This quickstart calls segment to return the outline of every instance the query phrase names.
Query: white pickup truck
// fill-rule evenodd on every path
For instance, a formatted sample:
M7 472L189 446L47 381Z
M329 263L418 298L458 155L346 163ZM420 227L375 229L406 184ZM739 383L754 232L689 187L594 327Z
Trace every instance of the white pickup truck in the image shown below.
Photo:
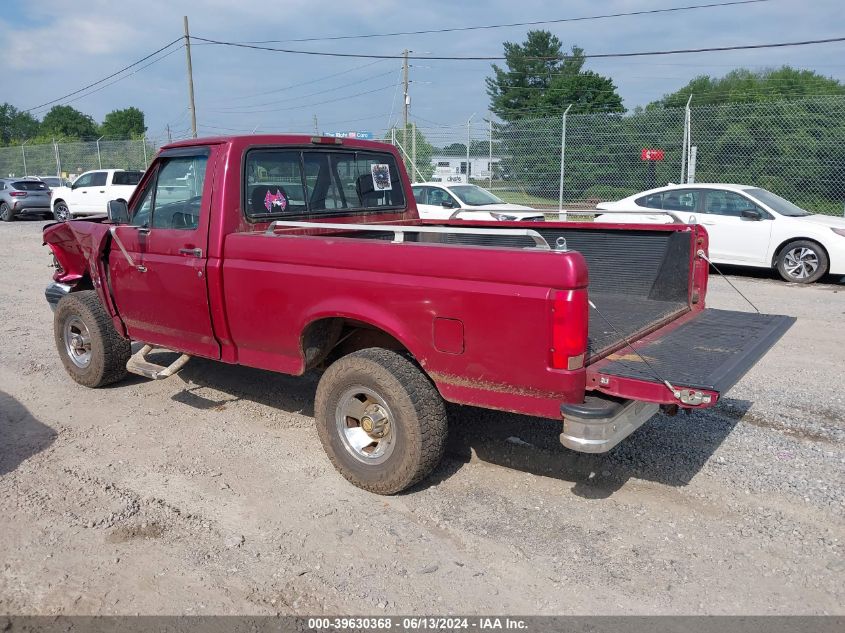
M106 213L107 205L110 200L129 200L144 172L115 169L86 171L76 179L71 186L53 188L52 192L51 209L56 220L63 221L79 216Z

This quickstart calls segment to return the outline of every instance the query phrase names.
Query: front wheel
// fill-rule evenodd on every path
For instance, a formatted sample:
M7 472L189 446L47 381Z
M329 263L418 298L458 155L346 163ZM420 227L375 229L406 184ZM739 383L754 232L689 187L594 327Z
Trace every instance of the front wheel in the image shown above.
M14 214L11 208L5 203L0 203L0 220L7 222L11 222L14 218Z
M64 222L70 219L70 213L69 208L64 201L57 201L53 207L53 215L54 219L60 222Z
M780 252L776 261L776 266L779 273L785 281L808 284L816 281L826 274L828 267L828 258L824 250L817 243L807 240L797 240L787 244Z
M415 363L394 351L378 348L369 348L345 356L330 366L319 382L315 404L315 416L320 440L332 463L345 478L358 487L379 494L395 494L413 485L429 475L442 458L447 434L447 421L444 403L434 385Z
M131 345L129 341L120 337L95 291L88 290L71 293L61 298L57 305L54 317L54 336L59 355L68 374L78 383L87 387L100 387L117 381L127 376L126 365L131 355Z

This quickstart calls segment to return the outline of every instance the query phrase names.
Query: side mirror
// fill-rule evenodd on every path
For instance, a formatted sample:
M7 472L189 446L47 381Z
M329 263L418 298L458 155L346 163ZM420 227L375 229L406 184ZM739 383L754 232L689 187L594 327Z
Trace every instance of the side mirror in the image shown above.
M442 207L447 208L452 208L454 207L454 203L450 200L444 200L441 204Z
M762 213L756 209L746 209L741 211L741 218L745 219L757 221L763 219Z
M112 200L108 202L107 209L108 220L114 224L127 224L129 220L128 206L126 202L122 200Z

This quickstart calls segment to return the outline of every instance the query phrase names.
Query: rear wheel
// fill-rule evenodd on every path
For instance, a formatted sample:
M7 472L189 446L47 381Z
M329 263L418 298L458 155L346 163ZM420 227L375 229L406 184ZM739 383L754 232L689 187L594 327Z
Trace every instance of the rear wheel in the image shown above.
M315 401L315 416L320 440L332 463L345 478L358 487L380 494L395 494L415 484L430 474L442 458L447 432L447 421L444 403L433 383L411 360L393 351L371 347L343 357L330 366L320 380Z
M813 283L826 274L828 267L828 257L819 244L808 240L797 240L787 244L779 253L776 263L777 270L784 280L799 283Z
M61 360L68 374L78 383L88 387L99 387L118 381L126 376L126 364L131 355L131 346L129 341L120 337L95 291L87 290L67 294L58 303L54 318L54 337Z
M70 213L69 209L67 205L64 201L57 201L53 207L53 216L55 220L62 222L67 221L70 217Z
M13 221L14 217L14 213L11 208L5 203L0 203L0 220L7 222Z

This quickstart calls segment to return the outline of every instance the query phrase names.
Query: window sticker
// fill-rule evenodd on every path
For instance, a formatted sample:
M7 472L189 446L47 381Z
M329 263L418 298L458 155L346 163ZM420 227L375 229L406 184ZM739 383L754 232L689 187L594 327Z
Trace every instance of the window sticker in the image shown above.
M392 186L389 168L389 164L371 164L371 171L374 189L377 191L388 191L392 190Z
M278 189L275 194L272 194L268 188L264 201L264 205L268 212L272 212L277 209L280 212L284 212L287 206L288 202L284 194Z

